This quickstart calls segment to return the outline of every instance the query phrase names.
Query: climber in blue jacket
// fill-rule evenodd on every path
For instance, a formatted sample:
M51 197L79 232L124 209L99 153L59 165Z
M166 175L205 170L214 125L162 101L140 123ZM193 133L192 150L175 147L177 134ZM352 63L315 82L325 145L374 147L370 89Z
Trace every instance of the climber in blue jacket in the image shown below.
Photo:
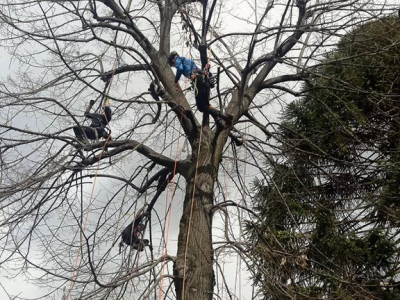
M177 52L176 51L172 51L168 57L168 61L169 65L175 67L177 70L175 77L175 84L178 84L178 82L182 75L186 76L185 77L190 79L193 74L200 70L196 65L193 60L183 57L179 56Z
M176 51L172 51L168 57L168 62L171 67L175 67L177 70L174 81L176 85L176 89L179 90L180 88L178 82L182 75L190 79L195 90L195 94L196 104L199 111L203 113L208 113L212 115L216 120L220 118L224 120L229 124L232 122L232 116L223 114L212 106L209 102L210 89L214 87L214 81L209 79L213 76L208 71L204 72L196 66L193 60L183 57L179 56Z

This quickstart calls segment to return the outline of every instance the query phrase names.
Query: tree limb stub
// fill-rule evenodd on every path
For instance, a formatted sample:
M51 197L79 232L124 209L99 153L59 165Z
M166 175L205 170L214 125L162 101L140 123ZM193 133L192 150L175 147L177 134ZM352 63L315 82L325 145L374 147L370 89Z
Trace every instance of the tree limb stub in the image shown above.
M101 75L100 79L104 82L106 82L114 75L120 74L126 72L145 71L147 71L151 69L149 66L143 65L127 65L116 68L114 69L116 70L111 70Z

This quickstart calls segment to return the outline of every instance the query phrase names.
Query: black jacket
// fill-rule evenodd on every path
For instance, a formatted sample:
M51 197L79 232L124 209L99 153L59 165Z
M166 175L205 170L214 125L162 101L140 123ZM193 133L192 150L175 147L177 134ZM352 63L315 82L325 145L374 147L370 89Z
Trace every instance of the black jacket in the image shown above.
M105 127L111 120L111 111L110 107L105 107L104 112L104 114L94 113L89 113L85 114L85 117L90 119L92 120L91 127Z

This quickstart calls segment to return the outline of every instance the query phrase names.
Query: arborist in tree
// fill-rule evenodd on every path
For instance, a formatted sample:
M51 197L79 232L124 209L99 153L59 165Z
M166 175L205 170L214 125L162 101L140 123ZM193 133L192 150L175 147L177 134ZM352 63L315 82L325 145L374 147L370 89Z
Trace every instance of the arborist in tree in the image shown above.
M141 237L145 228L146 222L150 220L150 214L157 200L174 176L174 173L169 170L170 169L165 168L157 173L157 174L150 179L149 184L150 184L156 180L158 180L157 185L157 190L151 201L149 202L146 211L144 207L138 211L135 217L135 220L124 229L121 235L122 239L119 245L119 250L120 254L124 243L139 251L143 251L147 245L152 252L153 248L148 239L142 239Z
M92 120L91 126L74 126L73 128L76 138L80 141L84 141L86 138L90 140L98 140L102 138L106 139L109 138L109 132L106 127L111 120L111 112L109 100L107 99L104 105L104 108L101 114L97 113L89 113L94 104L96 100L90 100L89 106L86 109L85 114L84 112L85 117Z
M119 245L119 250L120 254L124 243L130 246L134 249L141 252L147 245L152 252L153 249L148 239L142 239L141 237L145 229L144 218L148 215L144 212L145 206L136 213L135 220L124 229L121 235L122 239Z
M209 104L210 90L212 88L215 86L214 79L209 71L209 66L208 64L204 70L199 69L196 65L193 60L183 57L179 56L176 51L172 51L168 57L168 62L171 67L175 67L177 70L175 78L176 89L179 90L180 88L178 82L182 74L191 80L195 93L196 105L199 111L203 113L208 113L213 116L215 120L221 119L225 120L229 125L232 121L232 116L228 116L222 113Z

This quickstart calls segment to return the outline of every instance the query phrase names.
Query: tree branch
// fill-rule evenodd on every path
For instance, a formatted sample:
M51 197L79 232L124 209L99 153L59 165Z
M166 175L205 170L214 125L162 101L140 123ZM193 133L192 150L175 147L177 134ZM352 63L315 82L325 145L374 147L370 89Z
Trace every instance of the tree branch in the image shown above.
M111 141L107 143L107 147L115 147L114 149L107 151L103 151L101 155L97 155L84 160L80 164L81 167L92 165L100 160L115 156L116 155L125 151L130 150L136 151L148 158L154 162L160 165L168 168L172 170L175 165L175 161L163 155L158 153L149 147L145 145L134 140L128 140L124 141ZM96 148L104 146L104 142L100 142L98 143L94 143L89 145L90 148ZM177 172L183 171L183 161L177 161Z
M101 75L100 79L105 82L108 80L114 75L126 72L145 71L151 70L151 68L149 66L141 64L139 65L127 65L120 67L116 68L115 70L111 70Z

